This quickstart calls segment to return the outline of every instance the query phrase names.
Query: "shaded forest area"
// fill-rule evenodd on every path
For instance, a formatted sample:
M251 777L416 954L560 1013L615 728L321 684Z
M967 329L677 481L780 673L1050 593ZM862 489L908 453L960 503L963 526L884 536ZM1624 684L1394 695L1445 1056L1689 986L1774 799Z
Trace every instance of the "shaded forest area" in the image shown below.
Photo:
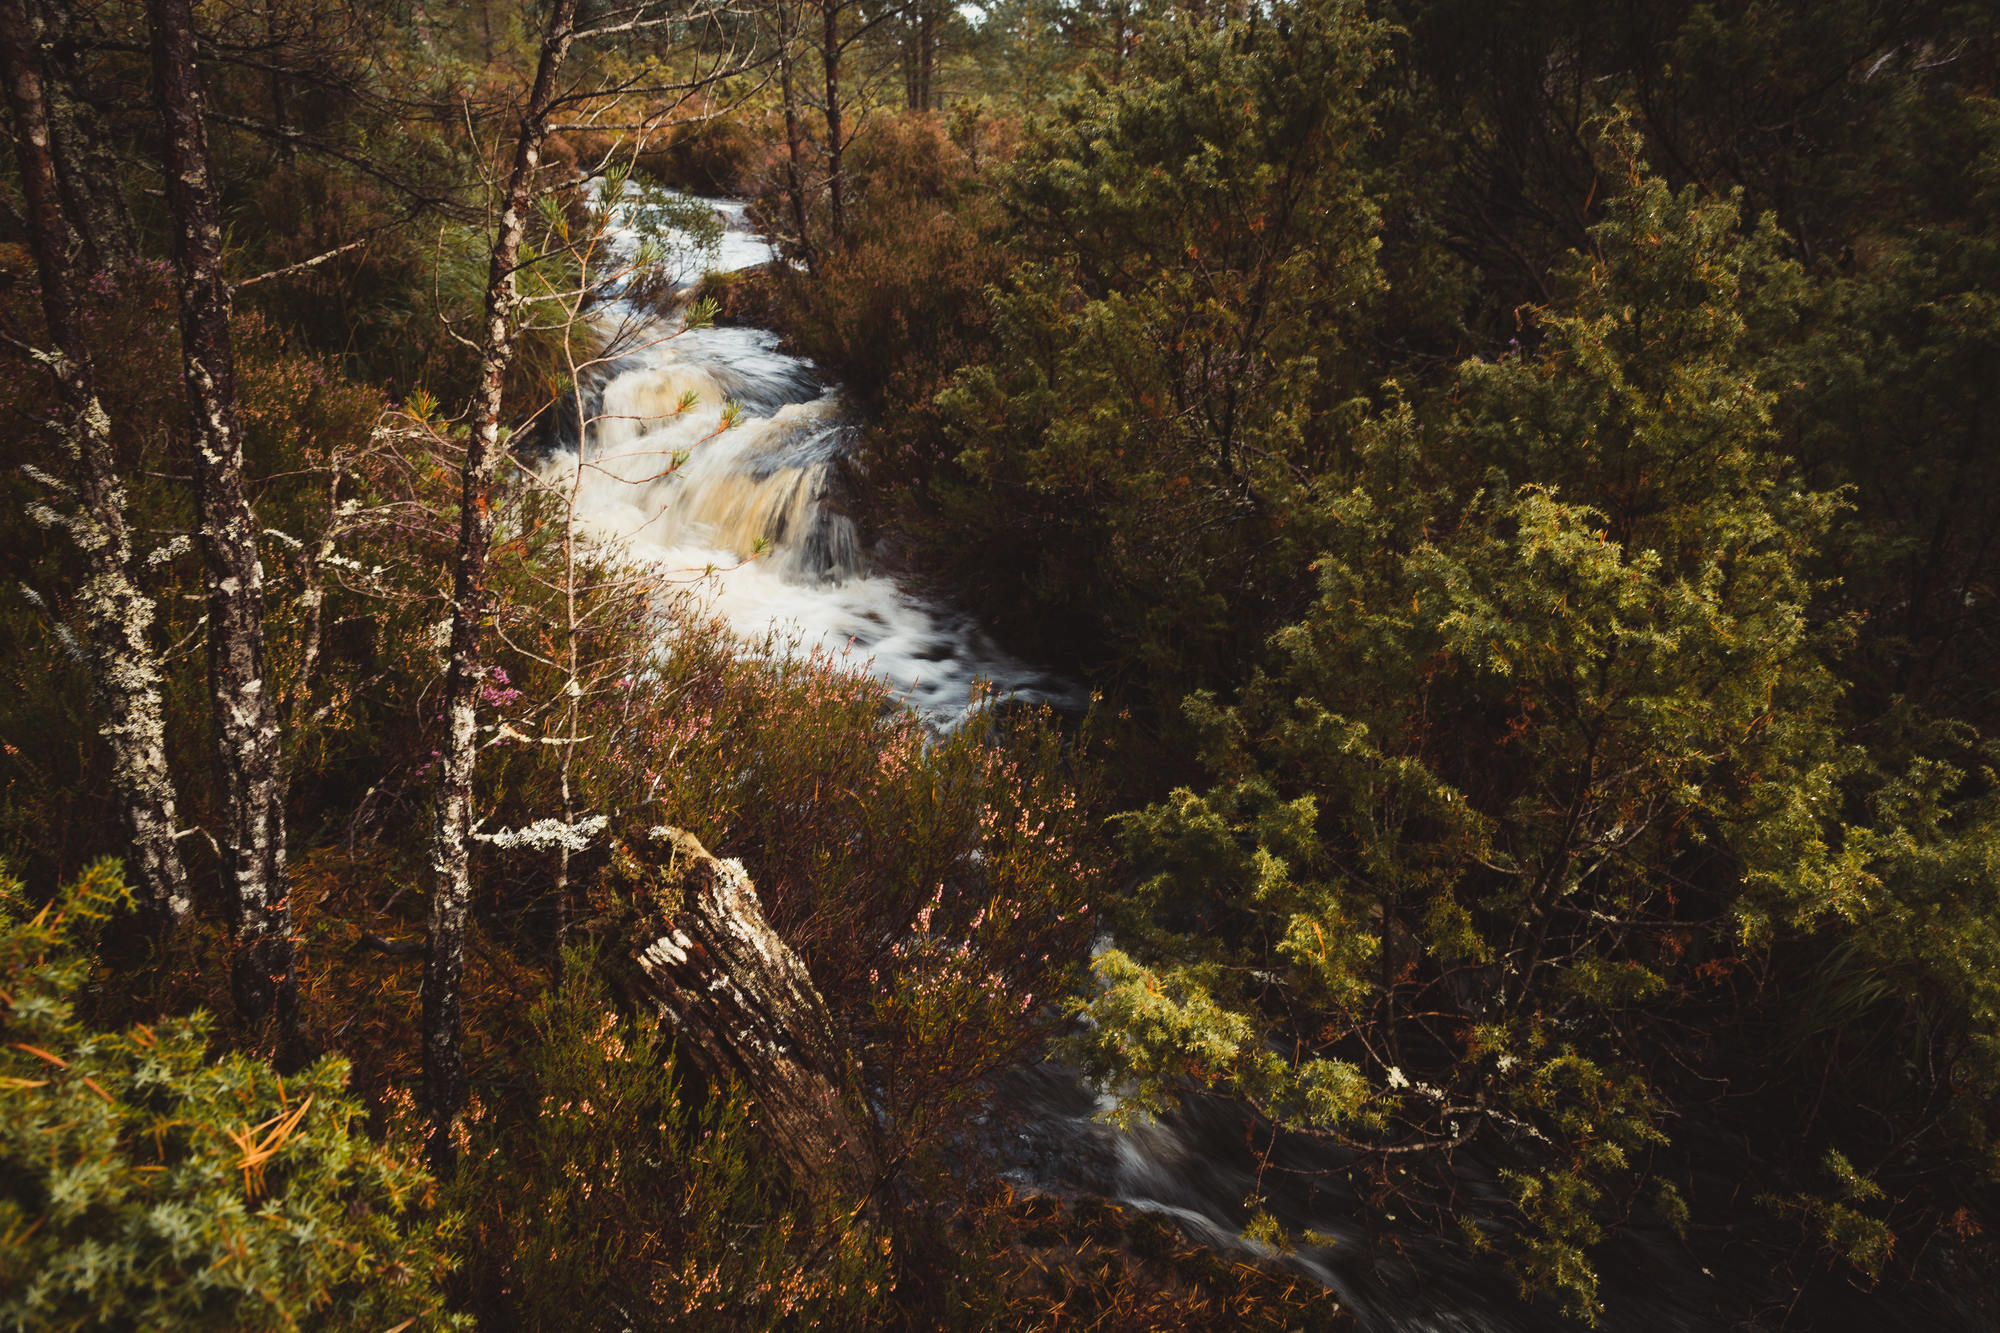
M2000 13L1949 0L1398 0L1209 5L855 0L546 0L539 4L0 0L10 149L0 188L0 782L0 1320L25 1328L1322 1328L1348 1317L1283 1258L1306 1243L1258 1194L1242 1205L1254 1253L1205 1249L1156 1215L1010 1188L990 1156L995 1079L1048 1055L1088 1070L1129 1118L1223 1105L1268 1160L1280 1140L1322 1147L1385 1255L1422 1235L1499 1274L1543 1327L1647 1326L1605 1300L1604 1255L1635 1228L1669 1236L1695 1271L1763 1275L1713 1296L1718 1328L1843 1328L1856 1308L2000 1322L2000 417ZM686 328L769 325L841 383L865 422L839 489L879 565L935 591L1092 692L1087 716L1004 706L941 735L848 659L721 623L699 591L590 543L548 451L587 430L631 305ZM674 291L714 216L688 195L744 198L781 259Z

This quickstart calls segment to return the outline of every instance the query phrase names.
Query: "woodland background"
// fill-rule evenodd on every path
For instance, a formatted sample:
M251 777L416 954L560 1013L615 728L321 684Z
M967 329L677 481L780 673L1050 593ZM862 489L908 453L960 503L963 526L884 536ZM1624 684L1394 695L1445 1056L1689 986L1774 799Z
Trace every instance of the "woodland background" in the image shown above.
M1220 1099L1258 1135L1327 1144L1383 1247L1433 1232L1495 1267L1552 1327L1605 1320L1597 1257L1624 1228L1663 1228L1721 1283L1718 1327L1840 1327L1853 1310L1993 1312L2000 1077L2000 229L2000 18L1986 2L1288 0L1255 5L803 0L681 5L3 0L12 160L1 184L0 843L10 875L0 936L0 1311L10 1327L1322 1327L1342 1318L1318 1287L1096 1201L1016 1197L994 1177L978 1124L996 1074L1053 1051L1123 1090L1131 1113ZM704 283L682 318L773 326L843 384L867 423L841 489L880 563L976 612L1011 648L1089 685L1087 718L1012 709L939 737L846 661L733 638L689 589L647 581L577 541L574 507L536 464L591 417L610 290L667 307L671 236L714 225L667 190L746 197L783 261ZM644 904L671 901L667 825L741 861L831 1016L878 1172L860 1185L781 1165L759 1088L684 1059L621 960ZM639 267L608 244L612 197L651 201ZM1243 1225L1276 1253L1300 1241L1253 1196Z

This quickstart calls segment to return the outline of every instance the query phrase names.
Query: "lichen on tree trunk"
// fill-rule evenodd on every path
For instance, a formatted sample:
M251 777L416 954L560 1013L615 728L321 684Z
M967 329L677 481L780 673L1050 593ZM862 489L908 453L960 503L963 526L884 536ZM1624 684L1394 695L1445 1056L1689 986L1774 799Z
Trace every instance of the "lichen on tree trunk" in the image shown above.
M197 505L196 544L202 554L208 620L209 689L217 758L225 800L225 873L237 930L231 983L238 1012L251 1023L274 1017L288 1030L295 1019L297 983L286 870L285 787L276 690L268 678L264 638L259 530L246 493L230 330L230 291L222 273L222 218L209 149L191 0L149 0L155 92L167 151L166 193L174 215L184 379L194 421L189 460Z
M47 83L24 0L0 0L0 51L14 127L28 230L41 280L41 297L53 349L37 354L55 379L59 408L52 425L70 503L60 511L42 506L41 513L67 530L84 559L84 578L77 592L92 680L112 757L112 779L132 842L132 859L144 909L158 927L170 925L187 915L190 897L177 845L175 790L166 760L159 663L149 640L156 609L135 574L124 487L115 469L110 422L97 394L69 253L70 229L60 197Z
M465 930L471 890L469 845L474 824L472 785L477 754L476 703L485 672L481 641L488 600L487 577L494 527L489 495L501 460L502 393L515 350L514 323L518 301L516 271L536 190L536 175L562 66L575 35L577 0L555 0L544 28L536 75L522 118L491 251L480 344L480 373L469 415L469 436L460 478L460 528L456 553L443 712L445 725L432 853L433 889L422 1014L426 1111L431 1123L428 1151L434 1168L445 1170L452 1162L451 1127L464 1098L461 985Z
M796 1180L809 1188L828 1186L850 1199L867 1201L881 1185L882 1167L865 1111L856 1066L804 964L766 922L753 884L739 860L718 860L690 833L669 829L656 832L673 853L660 890L650 901L640 901L637 932L620 945L631 966L630 985L658 1007L679 1038L681 1049L712 1075L737 1080L756 1102L764 1131Z

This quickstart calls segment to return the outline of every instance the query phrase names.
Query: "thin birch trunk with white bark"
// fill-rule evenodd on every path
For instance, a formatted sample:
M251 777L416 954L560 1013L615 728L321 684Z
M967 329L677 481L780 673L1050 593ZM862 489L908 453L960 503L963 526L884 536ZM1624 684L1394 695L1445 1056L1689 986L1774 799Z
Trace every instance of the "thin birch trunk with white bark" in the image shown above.
M516 273L558 78L575 32L577 0L554 0L545 25L534 83L525 106L491 252L480 347L480 371L461 476L460 529L455 562L444 705L445 725L432 856L433 888L423 999L424 1092L430 1126L429 1155L442 1170L452 1161L451 1128L464 1099L461 986L467 914L471 895L469 846L473 829L472 786L477 747L476 706L485 671L480 640L488 603L487 568L495 526L489 495L502 457L500 435L503 387L515 350L513 321L519 298Z
M70 505L43 511L68 531L86 561L79 596L93 685L112 757L113 784L132 844L131 858L143 911L161 927L177 923L190 910L187 883L176 840L176 795L166 758L158 660L149 640L156 607L140 586L131 549L124 488L117 473L109 419L97 395L69 258L70 233L59 195L42 69L23 0L0 0L0 53L12 116L30 241L40 273L42 302L53 349L37 353L56 381L59 413L53 425Z
M191 0L149 0L155 90L167 152L166 194L175 220L183 370L194 421L190 466L197 500L196 542L203 558L208 627L209 690L225 810L224 871L236 924L231 986L239 1013L253 1024L274 1017L287 1029L295 1019L297 984L286 873L283 764L276 691L266 672L258 528L246 495L230 333L230 292L221 270L222 225L206 130Z

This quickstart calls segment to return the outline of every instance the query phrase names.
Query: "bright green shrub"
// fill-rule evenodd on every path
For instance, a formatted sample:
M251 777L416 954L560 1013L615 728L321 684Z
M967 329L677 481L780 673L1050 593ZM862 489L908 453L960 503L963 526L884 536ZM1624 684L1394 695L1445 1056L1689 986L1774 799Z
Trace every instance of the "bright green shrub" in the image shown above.
M1830 721L1840 688L1809 614L1813 549L1838 512L1838 498L1804 487L1772 444L1772 395L1755 376L1753 324L1782 316L1796 276L1769 225L1745 235L1736 204L1633 175L1569 275L1568 304L1538 313L1539 347L1464 367L1446 409L1385 414L1369 426L1354 491L1336 501L1315 603L1271 640L1263 671L1231 704L1200 694L1188 705L1214 781L1127 817L1128 850L1152 872L1133 895L1129 953L1104 953L1087 1055L1165 1101L1188 1075L1229 1086L1288 1127L1352 1144L1366 1161L1449 1160L1468 1141L1499 1160L1504 1199L1446 1205L1472 1240L1507 1252L1524 1291L1556 1293L1572 1313L1594 1318L1599 1298L1591 1255L1671 1146L1676 1065L1706 1059L1674 1026L1692 999L1778 931L1837 926L1868 909L1869 886L1836 818L1845 754Z
M9 1329L382 1329L459 1326L443 1309L440 1288L457 1222L433 1206L430 1181L411 1155L372 1142L361 1129L363 1107L346 1093L347 1063L330 1055L289 1079L241 1052L211 1057L204 1014L111 1032L92 1030L75 1015L75 999L91 975L85 932L129 903L128 891L111 861L93 867L32 917L16 880L0 882L0 1108L0 1326Z

